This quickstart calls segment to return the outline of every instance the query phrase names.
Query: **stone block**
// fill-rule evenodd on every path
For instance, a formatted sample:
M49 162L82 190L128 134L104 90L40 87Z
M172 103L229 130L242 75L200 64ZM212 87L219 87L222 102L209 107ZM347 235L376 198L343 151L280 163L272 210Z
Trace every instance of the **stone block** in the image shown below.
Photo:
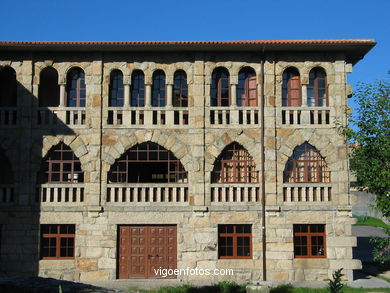
M80 281L100 281L109 280L110 272L107 270L98 270L100 271L85 272L81 272L80 275Z

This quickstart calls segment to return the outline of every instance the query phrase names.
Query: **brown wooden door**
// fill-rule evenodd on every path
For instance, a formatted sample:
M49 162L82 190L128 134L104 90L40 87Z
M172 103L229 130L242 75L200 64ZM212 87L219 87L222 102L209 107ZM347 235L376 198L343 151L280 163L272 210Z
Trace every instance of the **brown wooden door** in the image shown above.
M122 279L135 278L159 278L162 276L156 275L155 270L162 269L177 269L177 233L176 226L170 226L163 225L159 226L119 226L119 251L118 274L118 278ZM169 276L167 277L175 278L175 276Z

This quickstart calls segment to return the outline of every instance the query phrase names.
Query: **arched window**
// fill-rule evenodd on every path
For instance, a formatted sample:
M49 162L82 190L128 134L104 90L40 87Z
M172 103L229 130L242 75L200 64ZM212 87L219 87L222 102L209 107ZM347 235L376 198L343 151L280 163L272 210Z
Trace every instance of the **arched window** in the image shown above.
M144 73L139 70L135 70L132 75L131 92L131 106L134 107L144 107L145 105L145 90Z
M82 183L84 180L84 175L81 169L81 165L80 160L76 157L74 153L68 146L61 142L57 145L53 147L43 159L40 171L38 175L38 184L51 183Z
M81 68L76 67L71 69L70 69L67 75L67 81L66 90L67 96L66 107L85 107L86 98L86 94L85 73Z
M167 150L159 145L151 142L147 142L135 145L124 154L112 165L108 175L108 182L111 183L187 183L187 173L180 161L175 157L171 151Z
M0 173L0 185L6 185L13 184L14 182L14 178L12 166L10 162L7 157L6 157L2 148L0 148L0 160L1 164ZM0 193L1 195L1 191Z
M180 70L175 72L174 77L173 98L173 106L178 107L188 107L188 91L187 78L186 73L182 70Z
M161 70L156 70L153 75L152 94L152 106L155 107L164 107L166 104L166 92L165 77L165 73Z
M58 82L58 74L57 70L52 67L46 67L41 71L40 76L40 82L38 92L39 107L58 107L60 103L60 88Z
M256 73L252 68L246 67L241 69L238 76L237 97L237 106L257 106L257 88Z
M212 74L211 93L210 91L211 102L211 106L230 106L230 81L228 69L220 67L214 70Z
M247 150L237 143L234 142L225 148L221 154L216 160L212 174L212 183L258 183L258 172L254 162Z
M301 145L295 148L293 154L289 159L286 165L284 172L284 183L330 183L330 170L329 170L325 160L320 154L318 150L307 142L306 142Z
M17 85L16 74L15 70L11 67L10 66L6 66L6 67L0 69L0 107L16 107L17 103Z
M302 105L301 100L301 87L300 76L298 70L295 68L289 67L291 68L286 69L283 74L282 91L282 106L300 107Z
M321 68L316 67L312 69L309 74L309 83L307 87L307 102L308 106L316 106L314 107L328 106L327 89L327 84L326 75L325 71Z
M124 92L123 79L123 75L121 71L119 70L113 70L110 75L109 99L109 106L112 107L122 107L124 104Z

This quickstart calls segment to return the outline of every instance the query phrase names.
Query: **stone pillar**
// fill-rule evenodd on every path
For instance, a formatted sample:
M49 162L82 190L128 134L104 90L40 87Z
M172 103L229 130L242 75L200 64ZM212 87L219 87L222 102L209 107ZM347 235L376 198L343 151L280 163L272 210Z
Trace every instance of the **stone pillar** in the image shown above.
M130 84L124 84L124 106L126 107L130 106Z
M65 83L60 83L60 105L58 106L62 107L65 107Z
M151 105L151 84L145 84L145 107L150 107Z
M167 84L166 87L167 102L166 105L168 107L172 107L173 95L173 85L171 84Z
M237 106L237 98L236 94L237 84L231 84L231 106Z
M301 105L302 107L306 107L308 106L307 99L307 86L306 84L302 84L301 89Z

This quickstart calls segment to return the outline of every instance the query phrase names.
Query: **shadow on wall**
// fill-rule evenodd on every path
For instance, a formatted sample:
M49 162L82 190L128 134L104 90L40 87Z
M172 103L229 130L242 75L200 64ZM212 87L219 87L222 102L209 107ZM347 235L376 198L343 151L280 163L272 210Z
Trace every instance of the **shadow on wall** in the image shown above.
M9 66L0 67L0 157L1 161L0 180L0 273L16 275L24 275L37 276L39 271L40 247L40 225L41 199L39 195L40 189L37 183L37 173L42 164L42 146L44 137L48 135L52 136L61 135L74 135L74 133L62 120L58 118L49 107L53 105L51 100L47 101L48 93L53 94L52 98L56 99L58 92L55 86L51 88L39 88L43 98L38 104L38 98L32 94L32 90L17 81L14 69Z

